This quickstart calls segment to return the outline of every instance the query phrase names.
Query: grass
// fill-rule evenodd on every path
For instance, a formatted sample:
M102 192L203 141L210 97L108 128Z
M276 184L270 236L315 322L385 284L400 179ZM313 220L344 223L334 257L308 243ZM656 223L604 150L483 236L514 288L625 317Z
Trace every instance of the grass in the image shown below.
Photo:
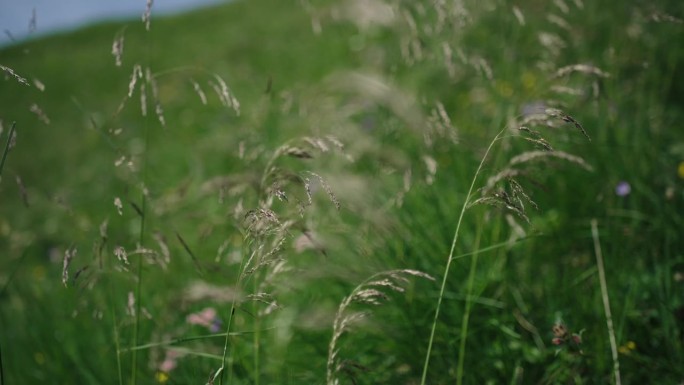
M675 37L682 34L684 10L678 1L629 2L618 8L606 3L574 1L504 3L496 1L453 3L394 2L396 19L377 1L356 9L353 2L289 2L243 1L169 18L152 18L149 32L140 21L102 25L4 48L0 53L4 79L0 93L3 147L0 188L0 379L9 383L139 383L416 384L467 383L678 383L682 381L683 245L684 137L681 132L683 51ZM120 67L110 52L116 38L124 38ZM365 25L355 10L366 9L374 21ZM128 87L136 64L141 69L131 93Z

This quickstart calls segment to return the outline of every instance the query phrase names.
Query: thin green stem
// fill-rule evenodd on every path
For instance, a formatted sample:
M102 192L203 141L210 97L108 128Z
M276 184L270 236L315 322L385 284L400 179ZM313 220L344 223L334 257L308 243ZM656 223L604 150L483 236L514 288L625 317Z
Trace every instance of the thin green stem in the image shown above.
M596 219L591 219L591 229L599 276L599 280L605 315L612 355L614 374L614 380L616 385L620 385L621 381L619 360L618 349L614 329L610 305L608 292L601 246L600 244L598 228Z
M126 348L121 350L121 352L131 352L135 350L145 350L150 349L156 347L174 345L181 344L181 343L214 338L222 338L227 336L226 333L216 333L214 334L184 337L164 341L149 343L137 346ZM252 334L257 331L244 331L242 332L233 332L227 334L232 336L238 336L248 334ZM271 328L269 329L265 329L262 331L267 331L275 328Z
M472 294L479 256L479 252L478 252L481 236L481 226L478 226L474 247L475 251L471 260L471 263L467 285L466 304L463 316L460 336L459 351L457 370L457 385L461 385L463 380L464 367L467 336L469 322L469 318L473 302Z
M254 301L253 304L254 324L254 328L257 332L253 333L253 342L254 350L253 354L254 366L254 384L259 385L260 381L260 377L259 342L260 333L258 331L260 325L259 320L260 322L258 311L259 311L257 301ZM253 282L254 288L254 293L258 293L258 280L254 278Z
M121 360L121 354L120 341L118 332L117 327L117 322L116 315L114 310L112 310L112 317L114 333L114 339L116 351L116 355L117 371L118 375L119 385L123 385L123 376ZM113 305L111 309L116 309Z
M235 306L236 302L233 299L231 306L231 308L227 322L225 337L224 347L221 362L221 366L219 370L220 371L219 380L219 385L223 385L224 374L226 363L227 354L227 350L229 345L230 335L230 330L233 316L235 312Z
M226 330L225 334L226 334L221 362L222 362L221 366L219 369L220 372L219 377L219 385L223 385L224 381L224 374L226 365L226 361L228 349L230 338L230 330L232 322L233 317L236 309L236 299L233 299L230 312L227 323ZM242 257L240 263L240 267L236 285L239 289L241 283L245 267L244 249L243 248ZM232 359L231 364L232 366Z
M489 145L477 169L470 186L460 214L454 234L450 250L445 267L436 309L433 321L425 359L421 381L420 385L425 385L428 371L430 357L433 345L436 327L440 312L452 260L454 255L455 247L457 243L461 225L463 220L464 214L467 208L476 182L480 172L495 142L498 141L505 130L501 130L496 136Z
M143 247L144 243L145 228L146 224L147 190L148 158L148 152L150 137L150 126L149 122L150 118L148 115L145 120L145 136L142 160L141 214L138 246ZM135 320L133 334L133 342L132 346L136 346L139 338L139 328L142 305L141 293L143 274L143 262L144 254L141 253L138 258L136 294L135 293L136 307ZM133 351L132 358L132 376L131 381L132 385L136 385L137 361L137 351Z
M2 172L7 156L10 150L10 147L14 132L15 131L16 121L14 121L11 126L6 144L0 162L0 180L1 182Z

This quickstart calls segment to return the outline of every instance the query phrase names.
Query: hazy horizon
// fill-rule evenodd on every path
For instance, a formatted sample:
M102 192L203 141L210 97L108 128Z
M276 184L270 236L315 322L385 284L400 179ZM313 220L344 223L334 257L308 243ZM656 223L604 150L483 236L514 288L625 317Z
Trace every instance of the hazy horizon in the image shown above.
M0 29L2 33L0 40L0 46L10 45L15 41L22 41L28 38L47 35L54 33L72 30L103 21L128 19L142 16L146 8L147 0L126 0L114 1L92 0L27 0L23 1L9 0L0 0ZM178 13L206 6L221 3L227 0L155 0L152 9L153 15Z

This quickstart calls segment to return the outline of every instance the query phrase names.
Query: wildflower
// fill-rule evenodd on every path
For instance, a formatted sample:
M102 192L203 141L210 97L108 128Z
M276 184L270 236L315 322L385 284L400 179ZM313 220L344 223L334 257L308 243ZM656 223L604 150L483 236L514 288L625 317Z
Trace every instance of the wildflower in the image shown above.
M636 349L636 343L633 341L628 341L623 345L618 348L618 352L622 354L629 354L634 350Z
M559 339L565 339L567 336L567 328L564 324L560 323L556 323L552 328L552 331L555 337Z
M173 350L167 350L164 360L159 364L158 371L155 376L155 379L160 383L165 383L169 378L169 373L174 370L177 366L178 362L177 361L180 356L180 352Z
M557 322L552 328L552 330L554 337L552 340L553 344L558 346L563 345L568 345L570 348L581 351L578 347L582 344L581 331L580 334L574 333L570 333L567 327L563 323Z
M160 371L155 374L155 378L156 382L162 384L166 383L169 379L169 374L165 372L161 371Z
M187 322L192 325L198 325L206 327L210 331L214 333L218 332L221 328L221 321L217 314L216 310L212 307L208 307L197 313L193 313L187 316L186 319Z
M679 163L678 168L678 174L679 178L684 179L684 161L683 161Z
M630 194L631 190L631 187L629 183L625 181L621 181L616 185L615 190L615 192L617 196L624 197Z
M581 336L578 334L572 334L571 338L574 343L576 344L580 344L582 343Z

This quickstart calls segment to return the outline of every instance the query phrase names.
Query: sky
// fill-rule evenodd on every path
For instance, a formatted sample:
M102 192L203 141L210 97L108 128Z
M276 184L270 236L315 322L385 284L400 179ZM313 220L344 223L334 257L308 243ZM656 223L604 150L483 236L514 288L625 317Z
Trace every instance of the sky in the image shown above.
M0 0L0 45L6 45L12 42L7 32L16 40L22 40L30 36L44 35L60 31L71 30L101 21L108 20L127 19L141 17L146 8L147 0ZM153 0L152 15L171 14L222 2L227 0ZM35 20L35 28L33 32L29 34L31 20ZM33 15L35 9L35 19Z

